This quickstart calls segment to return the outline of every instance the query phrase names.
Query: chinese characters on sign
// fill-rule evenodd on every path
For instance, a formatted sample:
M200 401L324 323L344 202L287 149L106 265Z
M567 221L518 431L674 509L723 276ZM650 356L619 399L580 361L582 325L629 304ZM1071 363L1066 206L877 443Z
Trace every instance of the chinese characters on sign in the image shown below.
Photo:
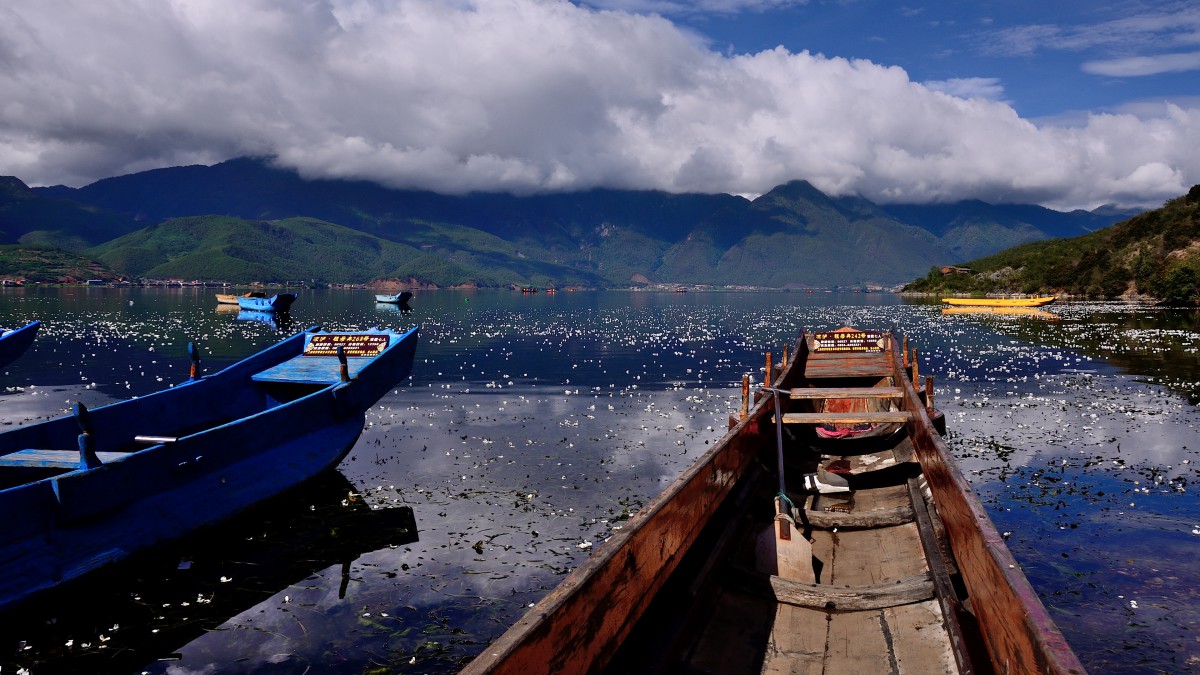
M332 334L318 333L312 335L304 350L304 356L336 356L338 347L341 346L346 357L370 357L379 355L388 346L389 340L388 335L380 333L346 334Z
M833 332L819 332L814 334L814 351L827 352L882 352L885 347L885 334L878 331L835 331Z

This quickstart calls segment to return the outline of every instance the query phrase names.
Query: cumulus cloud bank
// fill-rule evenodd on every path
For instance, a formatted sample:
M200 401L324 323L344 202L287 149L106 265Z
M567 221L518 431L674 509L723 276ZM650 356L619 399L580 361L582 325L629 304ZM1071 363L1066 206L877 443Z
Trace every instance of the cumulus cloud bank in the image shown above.
M833 194L858 193L880 202L914 202L970 198L1081 207L1110 202L1154 205L1200 181L1200 107L1164 106L1158 115L1093 114L1075 126L1035 125L1003 102L1003 84L986 78L922 84L897 67L778 49L750 55L725 56L660 16L588 8L557 0L131 0L100 3L18 0L0 6L0 172L36 184L80 185L104 177L164 166L218 161L241 155L269 156L309 177L363 178L398 187L460 193L479 190L523 193L605 187L758 194L789 180L804 179Z

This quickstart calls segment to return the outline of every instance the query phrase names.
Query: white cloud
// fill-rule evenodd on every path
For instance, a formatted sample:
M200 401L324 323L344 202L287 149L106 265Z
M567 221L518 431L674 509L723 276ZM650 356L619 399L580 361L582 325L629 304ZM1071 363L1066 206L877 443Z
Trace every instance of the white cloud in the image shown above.
M956 78L939 81L924 81L924 86L931 90L962 98L981 98L996 101L1002 101L1004 96L1004 87L997 78Z
M1149 56L1136 56L1085 62L1081 68L1086 72L1102 75L1117 77L1145 76L1166 73L1200 70L1200 52L1164 54Z
M444 191L499 190L522 192L610 187L755 194L792 179L807 179L824 190L898 202L971 198L1088 206L1119 199L1153 204L1176 195L1200 176L1200 106L1170 105L1147 117L1125 114L1093 115L1070 127L1034 125L1000 101L1002 83L985 77L920 85L899 68L780 49L729 57L708 50L700 40L660 17L584 8L557 0L346 0L297 4L288 0L129 0L99 4L20 0L0 5L0 172L37 184L74 184L160 166L216 161L240 155L272 155L307 176L356 177L391 185Z

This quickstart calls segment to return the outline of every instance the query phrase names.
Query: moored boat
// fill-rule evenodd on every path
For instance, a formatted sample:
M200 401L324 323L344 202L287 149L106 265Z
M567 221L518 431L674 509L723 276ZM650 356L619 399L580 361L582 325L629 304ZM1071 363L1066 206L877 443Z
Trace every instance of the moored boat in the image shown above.
M404 291L393 295L381 294L376 294L374 297L376 303L405 303L413 297L413 293L409 291Z
M268 312L283 312L288 311L290 307L297 298L297 295L293 293L281 293L266 297L253 297L239 296L237 300L239 308L245 310Z
M222 304L237 305L239 297L252 297L263 298L267 297L265 293L260 291L250 291L240 295L220 293L215 294L218 304Z
M634 672L758 672L1081 673L1085 672L1000 537L941 439L945 418L932 408L932 380L919 392L916 355L889 333L845 329L801 337L777 370L768 362L762 395L721 440L468 665L465 673ZM823 438L816 427L853 428L867 424L871 433Z
M1057 296L1033 296L1029 297L998 297L970 298L950 297L942 298L942 302L952 306L1001 307L1041 307L1052 303L1057 300Z
M210 523L223 520L337 464L354 444L364 427L365 411L411 371L417 340L416 328L402 334L390 331L326 332L311 328L213 374L201 377L193 348L192 379L157 393L90 410L77 403L72 414L0 433L0 514L9 524L0 535L0 607L11 605L42 589L64 582Z
M33 321L18 329L0 331L0 369L10 364L26 352L32 344L41 325L41 321Z

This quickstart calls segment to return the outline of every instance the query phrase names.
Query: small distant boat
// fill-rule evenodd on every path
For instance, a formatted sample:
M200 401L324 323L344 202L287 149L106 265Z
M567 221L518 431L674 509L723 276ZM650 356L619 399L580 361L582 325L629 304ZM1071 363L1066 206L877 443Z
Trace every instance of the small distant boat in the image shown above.
M365 411L412 371L418 331L323 332L313 327L215 373L200 377L196 349L190 344L192 379L159 392L90 410L80 404L68 415L0 433L0 516L7 524L0 533L0 608L11 605L43 590L240 512L336 465L356 442L365 424Z
M393 295L377 294L374 297L376 303L405 303L413 297L413 292L405 291Z
M237 300L239 308L246 310L269 312L283 312L288 311L293 302L297 299L297 295L293 293L281 293L267 297L251 297L239 296Z
M234 294L227 294L219 293L215 294L216 299L219 304L226 304L237 305L240 297L252 298L251 297L263 298L267 297L265 293L260 291L251 291L240 295Z
M557 586L461 671L466 675L619 672L704 673L1085 673L943 442L945 416L933 409L931 380L919 392L916 357L889 332L846 329L800 336L790 361L786 349L778 370L768 357L762 397L750 408L748 379L743 380L743 414L720 439L664 491L608 537ZM823 439L813 431L819 425L851 426L862 423L899 426L881 436ZM835 400L864 402L847 410L828 405Z
M1057 296L1033 296L1031 297L1014 297L1000 298L996 297L980 298L962 298L952 297L942 298L941 302L954 306L1003 307L1038 307L1050 304L1057 300Z
M41 325L41 321L33 321L23 327L11 330L4 330L0 335L0 369L10 364L26 352L33 342Z

